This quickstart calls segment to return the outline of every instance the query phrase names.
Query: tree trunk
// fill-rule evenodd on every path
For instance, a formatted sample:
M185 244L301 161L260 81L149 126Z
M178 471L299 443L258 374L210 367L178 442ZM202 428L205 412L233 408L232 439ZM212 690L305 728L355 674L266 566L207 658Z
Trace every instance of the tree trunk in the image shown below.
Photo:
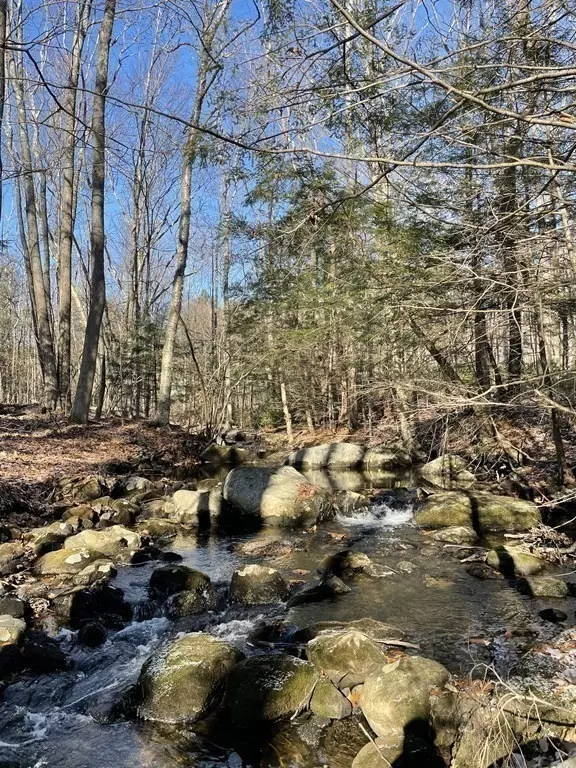
M15 53L10 62L13 87L17 109L23 181L27 234L27 249L29 258L31 293L37 325L37 341L38 355L44 383L44 405L51 409L56 406L58 389L56 361L50 319L49 303L50 299L46 292L40 245L36 196L34 181L31 148L27 122L27 114L24 95L24 75L22 66Z
M195 99L183 153L182 174L180 189L180 210L175 272L172 284L172 294L165 334L162 356L160 380L157 405L154 422L160 425L168 425L170 417L173 374L174 351L182 304L182 299L188 254L190 227L192 192L191 187L198 139L196 126L200 123L204 102L213 79L208 80L209 69L214 65L212 50L215 38L230 5L231 0L223 0L210 14L206 9L201 34L199 59Z
M68 412L71 406L71 286L73 235L76 210L75 177L77 91L81 65L82 52L91 10L92 0L83 0L78 5L78 16L73 40L68 87L63 97L65 111L63 119L64 140L62 182L60 193L60 225L58 235L58 288L59 310L58 333L59 386L61 405Z
M92 185L92 200L91 253L92 265L89 308L79 375L74 402L70 416L71 421L77 423L86 423L88 419L96 368L100 332L106 297L104 258L105 240L104 217L105 155L105 110L108 75L109 55L116 5L116 0L107 0L101 25L98 44L92 126L93 154Z

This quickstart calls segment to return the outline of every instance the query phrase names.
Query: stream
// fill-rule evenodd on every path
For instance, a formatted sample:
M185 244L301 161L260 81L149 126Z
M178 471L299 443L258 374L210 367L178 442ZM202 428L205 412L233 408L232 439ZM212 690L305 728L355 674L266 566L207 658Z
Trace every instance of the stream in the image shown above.
M180 631L203 629L236 645L248 655L259 651L250 641L251 633L265 622L279 619L301 628L322 620L350 621L368 616L402 629L410 642L418 644L420 654L435 659L457 674L482 676L490 664L504 677L522 654L522 640L543 631L538 611L553 604L573 617L576 600L541 601L523 596L503 580L478 580L468 574L459 560L468 553L433 542L412 525L411 474L315 473L307 473L316 484L343 490L380 489L374 504L363 511L342 515L311 533L266 529L255 534L229 535L181 533L166 547L182 556L182 562L208 574L218 589L224 590L234 570L243 564L261 561L279 570L287 579L307 581L314 578L322 558L346 548L357 549L392 571L382 579L359 576L350 581L351 592L326 601L301 605L288 610L283 606L265 606L256 610L232 607L197 618L194 626L146 613L147 585L157 562L119 568L114 582L134 606L138 620L111 634L103 645L92 650L76 643L76 633L62 628L56 638L73 663L70 670L39 676L25 675L4 689L0 709L0 768L145 768L275 766L347 766L365 741L355 717L329 725L309 719L263 735L260 743L243 744L228 733L208 733L201 722L192 728L163 727L118 716L114 706L134 683L144 661L155 648ZM279 555L259 559L241 554L237 545L256 539L279 538L288 543Z

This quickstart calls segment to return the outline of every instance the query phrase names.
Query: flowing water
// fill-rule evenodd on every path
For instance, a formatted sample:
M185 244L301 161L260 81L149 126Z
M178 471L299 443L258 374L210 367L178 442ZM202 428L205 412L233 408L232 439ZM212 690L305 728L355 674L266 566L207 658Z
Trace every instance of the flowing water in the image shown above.
M480 581L468 575L459 560L462 552L430 542L412 524L412 496L408 489L415 483L410 475L313 472L309 479L325 487L358 491L367 487L384 489L371 507L318 527L315 533L264 530L252 536L181 535L170 542L170 549L181 554L184 563L204 571L223 590L237 566L256 559L240 555L235 546L253 538L279 537L290 542L290 552L265 560L291 580L313 580L323 557L349 547L363 552L391 571L382 578L356 577L350 582L351 592L326 601L286 609L279 605L251 611L231 608L204 616L202 628L235 644L248 654L256 651L248 639L255 628L277 616L299 628L321 620L347 621L369 616L405 630L408 640L419 645L421 654L438 660L457 674L484 674L486 664L492 664L504 675L521 653L521 641L537 627L537 612L547 604L522 596L504 581ZM104 646L89 650L77 644L74 631L62 630L57 639L74 663L70 670L42 676L24 676L5 688L0 706L0 767L95 768L160 768L228 766L296 766L304 768L327 765L345 768L366 740L354 717L327 727L312 720L295 723L263 738L259 744L236 743L229 733L209 733L203 724L190 728L162 728L134 720L117 719L114 706L132 686L145 659L159 645L189 626L141 611L142 619L110 635ZM121 568L115 582L136 607L146 603L149 577L156 563ZM574 615L574 601L565 601L557 606Z

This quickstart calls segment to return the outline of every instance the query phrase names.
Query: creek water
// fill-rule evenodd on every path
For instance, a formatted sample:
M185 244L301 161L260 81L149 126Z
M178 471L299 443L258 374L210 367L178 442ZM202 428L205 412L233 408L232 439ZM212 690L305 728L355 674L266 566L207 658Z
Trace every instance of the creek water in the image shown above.
M313 580L323 557L348 547L362 552L391 571L385 578L355 577L349 584L351 592L326 601L298 606L288 611L282 605L242 611L236 607L205 615L196 626L232 642L248 654L258 652L248 638L261 623L279 618L301 628L322 620L348 621L369 616L405 630L407 640L419 645L421 654L439 660L455 673L484 675L488 664L505 676L522 651L521 639L538 632L537 611L552 604L524 597L503 580L478 581L467 573L460 561L463 552L434 543L412 525L412 487L416 480L409 474L311 473L309 477L317 484L341 490L381 489L374 504L363 511L341 516L309 533L265 530L250 535L183 534L170 541L169 549L181 555L184 563L205 572L223 591L235 568L258 559L241 555L236 546L247 540L277 538L289 542L286 553L264 559L289 579ZM244 744L228 733L208 731L203 723L191 728L159 727L133 719L115 719L113 706L134 683L144 660L160 645L191 626L140 610L147 600L147 584L156 563L120 568L114 583L122 589L142 619L110 634L104 646L87 650L76 642L76 633L62 629L57 639L74 664L69 670L42 676L23 676L5 688L0 705L0 768L145 768L273 766L308 768L325 765L347 768L366 739L355 717L329 725L312 720L298 721ZM574 600L553 603L574 616Z

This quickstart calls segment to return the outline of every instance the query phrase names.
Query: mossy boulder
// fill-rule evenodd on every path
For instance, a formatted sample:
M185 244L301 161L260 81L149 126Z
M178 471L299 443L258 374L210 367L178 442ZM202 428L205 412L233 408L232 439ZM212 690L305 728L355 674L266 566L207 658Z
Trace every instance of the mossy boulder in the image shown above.
M246 605L250 605L276 603L284 601L288 593L288 588L285 580L277 570L269 567L256 564L251 564L238 569L233 573L230 589L230 600Z
M529 576L539 572L544 568L545 564L541 559L516 547L508 546L501 546L491 550L487 554L486 561L489 566L500 572L505 576L509 578L515 578L521 576Z
M145 664L141 672L138 684L139 707L138 713L143 719L171 723L193 723L207 715L220 701L226 676L243 656L237 649L225 642L204 633L193 633L184 636L151 657Z
M110 558L116 561L128 561L134 551L141 547L141 539L139 534L119 525L115 525L103 530L86 530L68 538L63 545L67 549L86 549L95 553L100 557Z
M35 574L40 576L53 575L77 574L84 570L93 561L101 558L100 553L84 548L66 548L50 552L42 556L34 563L33 570Z
M517 583L518 590L523 594L539 598L552 598L563 599L567 597L569 592L567 583L558 578L545 576L539 576L535 577L528 577L519 579Z
M370 448L366 450L363 460L363 468L376 470L381 469L395 469L409 467L412 463L412 458L408 452L402 448L395 446L385 446L383 445Z
M424 528L447 528L453 526L464 526L472 528L478 533L505 531L524 531L540 523L541 519L537 506L531 502L511 497L500 496L484 491L445 491L431 495L422 505L415 515L416 524Z
M224 706L225 711L235 725L247 727L254 726L263 721L272 721L288 717L306 708L319 677L316 669L312 663L294 657L281 654L265 654L247 659L234 667L227 678Z
M293 467L286 466L278 469L259 467L245 467L234 469L227 475L223 489L223 498L248 522L267 525L290 527L312 524L335 515L331 495L310 483Z
M336 685L340 688L350 688L358 684L363 683L368 675L386 663L386 657L380 646L366 635L356 629L348 629L341 631L325 631L318 635L307 644L307 654L308 658L322 674L326 676Z
M177 593L186 592L192 592L206 597L206 599L211 599L213 592L210 578L202 572L184 565L166 565L156 568L152 573L149 584L149 593L152 598L165 598Z
M352 712L352 704L338 689L331 681L326 678L321 678L316 685L310 703L310 708L313 713L319 717L334 719L342 719L349 716Z
M443 686L449 680L449 672L437 662L419 656L403 658L393 664L385 664L366 678L360 699L360 706L369 724L376 734L394 742L403 738L406 726L417 721L428 721L431 713L430 694L434 688Z

